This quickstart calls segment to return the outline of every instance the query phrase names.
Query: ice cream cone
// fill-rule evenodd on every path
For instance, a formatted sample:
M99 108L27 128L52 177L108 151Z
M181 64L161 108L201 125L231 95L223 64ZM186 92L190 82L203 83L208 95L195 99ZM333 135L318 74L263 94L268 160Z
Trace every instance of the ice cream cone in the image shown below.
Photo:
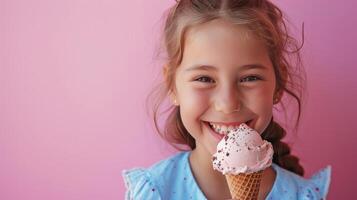
M226 136L218 143L216 152L213 156L213 168L219 171L225 176L233 199L242 200L257 200L262 177L263 171L272 164L273 152L273 148L271 143L265 140L263 140L258 131L254 130L244 123L242 123L238 128L228 132Z
M232 199L243 200L257 200L259 191L260 184L263 172L263 170L260 171L248 174L244 173L240 173L236 175L232 174L227 174L225 175L229 188L232 198Z

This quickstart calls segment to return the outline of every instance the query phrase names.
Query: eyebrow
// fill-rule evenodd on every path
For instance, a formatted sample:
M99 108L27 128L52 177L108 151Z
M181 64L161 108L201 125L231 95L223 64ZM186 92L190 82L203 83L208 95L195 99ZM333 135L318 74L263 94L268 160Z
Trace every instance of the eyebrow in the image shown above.
M217 68L213 66L209 65L203 65L197 64L199 65L194 65L185 70L185 72L195 71L198 70L212 71L217 71ZM261 64L247 64L239 67L240 70L258 69L264 70L268 70L268 68Z

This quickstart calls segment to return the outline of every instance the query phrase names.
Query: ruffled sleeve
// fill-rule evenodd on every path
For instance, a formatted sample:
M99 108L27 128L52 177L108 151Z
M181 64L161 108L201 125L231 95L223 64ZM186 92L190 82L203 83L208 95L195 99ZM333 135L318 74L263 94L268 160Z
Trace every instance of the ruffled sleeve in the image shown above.
M127 189L125 195L125 200L133 200L150 199L154 199L161 200L160 194L159 191L154 182L151 178L149 173L145 169L141 168L135 168L133 169L128 170L124 170L123 169L122 174L126 188Z
M303 194L302 195L304 200L326 199L328 192L330 183L331 175L331 166L327 166L327 167L319 171L312 176L309 180L309 182L303 190Z

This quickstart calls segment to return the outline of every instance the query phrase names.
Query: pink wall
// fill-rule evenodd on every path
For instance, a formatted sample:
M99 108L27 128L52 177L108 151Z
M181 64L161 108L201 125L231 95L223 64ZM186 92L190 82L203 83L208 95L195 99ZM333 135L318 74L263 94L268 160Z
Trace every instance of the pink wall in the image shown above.
M5 200L36 199L68 200L81 199L122 199L125 192L120 170L136 166L148 166L174 152L157 137L144 110L146 96L158 72L158 62L153 60L161 12L175 1L149 0L123 1L104 0L100 1L74 0L49 1L45 0L0 0L0 198ZM357 123L353 120L356 114L356 106L351 106L357 101L356 58L357 44L357 17L354 13L356 5L355 0L335 1L316 0L304 1L282 1L278 2L288 14L299 31L301 22L305 22L305 39L304 56L308 78L309 96L305 106L300 131L293 145L294 153L300 156L308 175L330 163L333 173L329 199L357 199L351 173L357 162L356 135Z

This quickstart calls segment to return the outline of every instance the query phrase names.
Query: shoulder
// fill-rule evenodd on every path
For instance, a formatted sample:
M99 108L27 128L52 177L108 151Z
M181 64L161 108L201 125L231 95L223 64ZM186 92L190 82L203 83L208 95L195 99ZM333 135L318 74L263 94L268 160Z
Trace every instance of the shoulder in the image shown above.
M309 178L305 178L283 168L274 163L273 163L272 167L273 167L277 174L275 182L272 191L272 193L285 195L286 198L297 199L310 200L321 199L325 199L327 195L329 187L331 174L331 166L328 166L320 170L314 174Z
M183 171L187 164L187 160L188 152L180 152L166 159L160 161L147 168L134 168L127 170L123 170L122 174L127 190L125 199L165 199L165 197L171 188L173 188L172 184L174 184L180 175L180 171Z
M172 175L173 170L174 171L177 172L186 168L188 159L189 152L180 152L163 160L156 163L147 169L152 175L154 179L155 177L157 181L158 180L161 179L163 175L168 174Z
M147 170L143 168L132 168L134 169L127 170L123 170L122 173L126 189L125 198L126 200L139 199L144 199L147 197L151 199L156 199L161 200L160 195L158 192L156 184L151 180L151 177Z

